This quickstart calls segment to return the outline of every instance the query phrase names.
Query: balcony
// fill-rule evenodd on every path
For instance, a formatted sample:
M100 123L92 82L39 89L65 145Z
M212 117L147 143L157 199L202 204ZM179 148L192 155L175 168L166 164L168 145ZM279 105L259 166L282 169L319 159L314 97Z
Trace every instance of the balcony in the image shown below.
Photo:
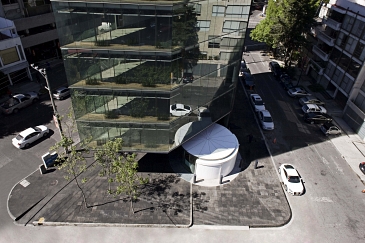
M317 33L317 37L328 45L330 46L334 46L335 42L335 39L329 36L323 32L319 31Z
M315 69L319 75L323 75L324 69L325 68L321 66L322 63L314 61L315 60L311 60L311 62L313 69Z
M317 46L313 46L312 50L313 52L314 53L324 61L328 61L329 59L329 54L328 54L323 51Z
M326 17L324 18L323 19L323 23L335 30L337 31L340 30L341 25L342 24L330 18Z

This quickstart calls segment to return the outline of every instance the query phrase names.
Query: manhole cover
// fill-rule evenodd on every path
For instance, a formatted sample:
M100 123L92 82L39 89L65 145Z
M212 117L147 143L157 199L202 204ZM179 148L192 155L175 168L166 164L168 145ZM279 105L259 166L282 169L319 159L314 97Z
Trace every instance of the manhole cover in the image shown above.
M50 185L53 186L57 185L58 184L58 180L55 180L51 182Z

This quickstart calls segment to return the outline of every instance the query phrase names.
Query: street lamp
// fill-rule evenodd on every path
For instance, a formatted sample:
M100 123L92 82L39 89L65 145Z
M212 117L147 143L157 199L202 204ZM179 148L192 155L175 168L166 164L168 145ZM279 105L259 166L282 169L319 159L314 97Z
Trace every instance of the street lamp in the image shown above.
M46 70L45 68L39 68L33 64L30 65L30 66L37 71L45 78L46 84L45 88L48 90L51 102L53 109L53 118L56 126L59 130L61 137L62 139L64 135L63 134L61 123L59 117L59 115L56 108L53 97L50 87L47 75Z

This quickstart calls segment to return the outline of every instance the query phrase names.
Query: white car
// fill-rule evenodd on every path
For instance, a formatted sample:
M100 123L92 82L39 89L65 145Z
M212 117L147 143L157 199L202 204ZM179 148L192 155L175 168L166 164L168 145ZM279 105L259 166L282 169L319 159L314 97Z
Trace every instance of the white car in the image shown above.
M327 110L322 106L318 106L314 104L306 104L302 106L302 111L305 113L319 113L326 114L327 112Z
M274 125L273 120L269 111L267 110L261 110L263 111L259 111L258 114L259 120L263 129L266 130L272 130L274 129Z
M252 104L255 109L256 112L263 110L265 110L265 106L263 101L261 97L257 94L251 94L250 96L250 100Z
M173 104L175 105L170 105L170 114L173 116L184 116L190 113L191 113L192 110L190 106L181 104Z
M323 124L320 128L322 132L326 135L337 135L341 134L341 129L337 126L331 122L327 122Z
M281 177L285 190L289 193L293 195L302 195L304 191L304 188L302 179L296 169L295 169L293 165L289 164L282 164L279 168L279 173Z
M323 106L325 105L325 103L318 99L312 96L305 96L307 97L303 97L299 99L299 102L302 106L306 104L313 104Z
M299 87L297 87L295 88L290 89L286 92L290 95L288 96L295 97L303 97L311 95L306 91L303 89Z
M48 136L49 132L49 130L46 126L42 125L32 127L25 130L19 133L16 137L12 139L12 143L15 147L20 149L25 148L29 148L30 144L43 137L44 137Z

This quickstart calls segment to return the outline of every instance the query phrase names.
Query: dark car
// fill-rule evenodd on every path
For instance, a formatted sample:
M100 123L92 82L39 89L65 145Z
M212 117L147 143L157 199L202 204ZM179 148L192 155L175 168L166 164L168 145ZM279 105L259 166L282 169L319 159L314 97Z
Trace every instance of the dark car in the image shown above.
M280 75L280 82L284 82L291 81L291 78L288 74L284 73Z
M194 79L193 74L194 73L184 73L182 80L183 80L183 83L192 83Z
M274 62L276 61L271 61L269 64L269 68L276 78L279 78L280 77L282 73L281 68L279 64L280 63Z
M250 87L250 88L255 86L254 78L253 77L250 73L245 72L241 72L239 76L241 80L241 82L243 82L246 87Z
M314 123L321 124L328 122L331 122L333 120L331 116L327 114L311 113L305 113L304 116L304 120L309 123L314 124Z
M328 123L324 123L320 128L322 132L326 135L337 135L341 134L341 129L337 126L331 122L326 122Z
M359 165L360 170L364 173L362 174L365 174L365 162L361 162Z
M291 89L295 87L293 83L289 80L284 80L286 81L281 82L281 84L285 90L287 90Z

